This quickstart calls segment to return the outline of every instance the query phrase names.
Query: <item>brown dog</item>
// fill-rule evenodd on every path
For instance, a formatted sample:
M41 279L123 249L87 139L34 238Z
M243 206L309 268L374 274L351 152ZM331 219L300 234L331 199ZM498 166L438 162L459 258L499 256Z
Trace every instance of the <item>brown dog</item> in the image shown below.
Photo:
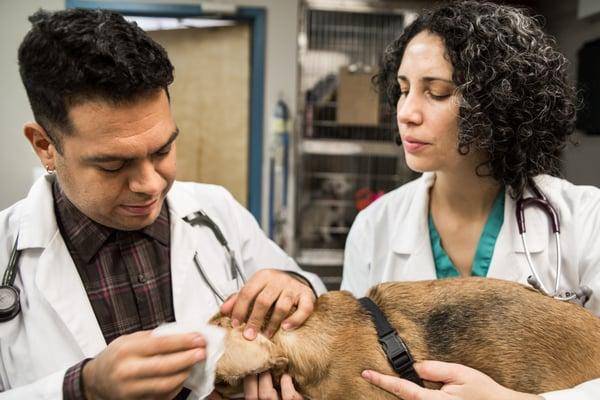
M571 387L587 380L600 377L600 319L578 305L557 301L517 283L488 278L465 278L429 281L379 284L370 290L369 297L378 305L404 341L415 360L431 359L463 364L483 372L502 385L521 392L538 393ZM243 327L232 329L228 317L216 316L211 323L227 328L226 351L217 364L217 387L221 390L239 386L244 376L272 369L275 375L288 371L294 379L298 391L311 399L397 399L390 394L367 383L361 376L362 370L371 369L394 375L380 344L371 318L348 291L324 293L316 302L314 312L304 325L293 331L279 330L270 341L261 335L254 341L246 341L241 334ZM436 387L427 381L425 386Z

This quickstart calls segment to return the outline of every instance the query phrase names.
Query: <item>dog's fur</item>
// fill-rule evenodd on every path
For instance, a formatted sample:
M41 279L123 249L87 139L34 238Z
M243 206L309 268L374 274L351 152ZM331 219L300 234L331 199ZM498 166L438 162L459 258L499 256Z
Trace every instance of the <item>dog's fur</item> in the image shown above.
M537 393L571 387L587 380L600 377L600 319L578 305L557 301L519 284L488 278L463 278L430 281L380 284L371 289L369 296L381 309L407 345L415 360L431 359L464 364L485 373L502 385L522 392ZM366 368L394 375L381 347L371 318L349 292L329 292L319 297L313 313L303 326L291 331L279 330L270 341L261 335L254 341L246 341L241 334L243 327L232 328L227 317L217 315L211 322L227 329L225 353L217 365L217 387L224 391L225 386L239 386L244 376L272 369L276 375L286 371L293 377L298 391L312 399L396 399L392 395L366 382L360 374Z

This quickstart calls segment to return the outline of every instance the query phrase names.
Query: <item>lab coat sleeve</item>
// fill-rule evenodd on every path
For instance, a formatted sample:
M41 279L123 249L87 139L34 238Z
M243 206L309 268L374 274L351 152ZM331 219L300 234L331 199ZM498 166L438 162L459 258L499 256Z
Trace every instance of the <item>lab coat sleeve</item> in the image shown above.
M58 400L63 398L62 388L63 386L63 381L66 369L54 373L30 384L22 386L6 391L0 393L0 400L20 400L24 399L39 400Z
M365 296L370 287L369 278L371 265L370 250L372 246L371 240L372 236L367 233L368 228L368 221L364 214L359 214L355 220L348 235L344 252L343 277L341 285L341 290L347 290L357 297Z
M248 276L250 276L259 269L264 269L269 268L293 271L299 274L308 280L319 296L327 291L322 281L316 274L304 271L300 268L292 258L288 256L285 252L266 236L250 212L242 206L229 194L232 209L235 210L235 214L238 230L241 234L241 253L242 264Z
M600 399L600 379L597 379L585 382L573 388L569 389L545 393L541 395L545 400L595 400Z
M593 293L589 301L586 305L593 313L600 317L600 248L598 245L598 239L600 236L600 190L594 188L590 188L581 199L578 203L579 207L579 212L577 218L577 243L579 247L577 251L579 255L579 266L580 285L586 285L592 289Z
M590 301L586 305L593 313L600 317L600 249L597 245L597 241L600 236L600 190L591 187L578 202L579 213L576 221L578 242L582 246L578 249L579 255L580 284L589 286L593 291ZM600 378L582 383L574 388L541 394L547 400L595 400L600 399Z

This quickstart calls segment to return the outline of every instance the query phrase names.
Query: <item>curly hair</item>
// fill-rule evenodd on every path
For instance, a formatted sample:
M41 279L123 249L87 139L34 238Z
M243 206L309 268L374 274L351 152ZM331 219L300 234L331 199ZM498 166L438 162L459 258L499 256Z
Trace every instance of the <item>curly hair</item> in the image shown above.
M106 10L69 9L55 12L40 10L28 18L32 26L19 47L18 56L20 73L36 121L47 130L58 151L62 152L60 134L72 134L73 127L68 118L69 107L89 100L102 100L117 104L130 103L162 88L168 93L168 85L173 82L173 67L164 49L149 37L136 24L127 22L120 14Z
M560 156L569 135L573 132L576 110L576 91L567 79L567 59L556 50L554 40L543 32L539 22L519 9L481 1L461 1L439 6L422 14L405 29L401 36L389 45L382 56L380 74L374 79L394 110L401 94L396 77L407 43L420 32L427 31L440 36L444 43L447 56L453 67L453 80L460 98L458 152L465 155L473 148L487 153L487 161L477 167L477 174L492 177L509 189L513 198L520 196L531 177L542 174L560 175Z

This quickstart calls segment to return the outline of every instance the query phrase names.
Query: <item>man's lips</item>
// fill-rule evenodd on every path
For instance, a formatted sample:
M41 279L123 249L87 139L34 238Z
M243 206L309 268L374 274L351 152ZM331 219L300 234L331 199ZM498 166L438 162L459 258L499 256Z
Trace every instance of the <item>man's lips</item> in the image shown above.
M155 200L148 202L140 204L123 204L121 207L129 213L139 215L145 215L150 213L153 209L156 204L157 204L158 200Z

